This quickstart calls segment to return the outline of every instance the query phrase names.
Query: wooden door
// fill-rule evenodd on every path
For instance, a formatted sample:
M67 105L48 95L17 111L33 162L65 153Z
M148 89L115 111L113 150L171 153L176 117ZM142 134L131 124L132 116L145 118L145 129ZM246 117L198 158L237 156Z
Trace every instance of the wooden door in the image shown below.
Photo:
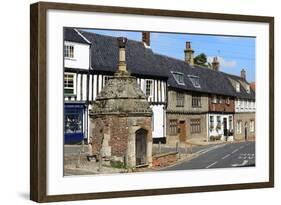
M179 121L179 127L180 131L179 138L180 142L185 142L187 137L186 134L187 133L186 130L186 121Z
M147 164L147 131L144 129L140 129L136 131L136 166L143 165Z

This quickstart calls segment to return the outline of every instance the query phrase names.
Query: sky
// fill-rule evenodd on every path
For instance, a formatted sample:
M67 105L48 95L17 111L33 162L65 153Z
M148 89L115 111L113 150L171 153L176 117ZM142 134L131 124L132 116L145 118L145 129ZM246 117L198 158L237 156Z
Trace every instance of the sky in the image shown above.
M255 41L256 41L254 37L243 37L229 36L209 35L188 34L167 33L161 33L151 32L150 41L153 52L165 55L179 59L184 60L184 56L185 42L190 40L191 46L194 51L194 57L201 53L205 53L207 56L209 62L211 62L214 56L218 57L220 64L220 71L240 76L240 71L245 68L246 72L246 78L248 82L255 82ZM141 32L121 31L106 30L88 29L87 31L105 35L113 36L117 37L122 36L132 40L141 41L142 37Z

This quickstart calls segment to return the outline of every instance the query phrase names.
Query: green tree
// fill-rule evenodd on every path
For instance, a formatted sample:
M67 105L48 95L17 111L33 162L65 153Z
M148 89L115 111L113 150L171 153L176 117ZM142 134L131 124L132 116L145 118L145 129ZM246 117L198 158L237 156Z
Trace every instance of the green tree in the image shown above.
M211 64L207 62L207 58L206 54L202 53L198 55L194 58L194 62L197 66L198 65L206 67L209 67L210 65Z

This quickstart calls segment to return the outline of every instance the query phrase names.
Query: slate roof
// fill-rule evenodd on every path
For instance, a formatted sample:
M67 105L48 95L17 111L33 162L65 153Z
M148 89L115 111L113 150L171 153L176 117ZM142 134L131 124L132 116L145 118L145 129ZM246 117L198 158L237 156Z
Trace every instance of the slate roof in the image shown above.
M127 68L130 73L134 75L139 75L156 77L163 78L168 78L168 74L167 70L161 68L157 57L150 48L146 48L142 42L131 40L128 39L126 46L126 60ZM80 31L91 43L91 66L93 70L106 72L114 72L118 69L119 55L119 50L116 37L108 36L84 31Z
M188 64L181 60L176 59L162 55L158 55L163 67L164 68L170 71L181 72L184 76L184 85L178 84L173 76L172 72L169 72L168 86L172 88L185 90L188 91L193 91L207 93L225 95L230 96L234 96L235 94L229 82L223 73L221 72L214 71L210 69L197 66L192 67ZM199 77L200 88L194 87L188 76L190 75Z
M215 71L211 69L198 66L191 66L182 60L177 59L163 55L158 54L153 52L150 48L146 48L142 42L131 40L128 39L126 46L126 58L127 68L133 75L150 76L153 78L159 77L168 79L168 87L170 88L179 89L187 91L193 91L205 93L232 96L241 98L254 99L255 97L255 93L252 89L249 95L244 88L241 84L241 92L237 93L231 82L230 78L239 82L250 84L240 77L221 72ZM80 30L79 31L87 40L91 42L91 67L96 71L114 73L118 67L119 51L116 37L108 36ZM69 40L72 38L77 41L77 40L81 41L81 37L76 33L74 29L65 29L65 40ZM184 85L181 85L176 82L171 71L180 72L184 74ZM187 75L199 76L200 88L194 87Z
M232 74L223 73L227 78L230 82L230 80L234 80L236 82L240 84L240 92L236 92L236 88L232 85L231 86L233 90L234 94L235 92L235 97L245 99L254 100L255 98L255 91L251 88L250 83L248 83L245 79L240 77L241 76L230 75ZM247 93L246 88L243 86L246 84L250 86L250 93Z
M71 28L65 27L64 30L64 40L66 41L70 41L78 43L87 44L88 44L90 43L86 40L80 35L79 34L77 30L73 28Z

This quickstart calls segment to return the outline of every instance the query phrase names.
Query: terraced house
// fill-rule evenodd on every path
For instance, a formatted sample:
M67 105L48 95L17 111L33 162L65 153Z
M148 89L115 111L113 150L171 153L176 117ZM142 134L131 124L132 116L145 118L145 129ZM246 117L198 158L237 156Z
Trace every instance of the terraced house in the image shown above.
M155 53L150 47L150 32L142 32L142 41L128 40L126 47L126 58L127 68L131 75L137 77L137 83L146 96L152 110L152 133L153 141L171 144L178 142L191 142L217 140L237 140L253 138L255 134L254 122L255 118L255 92L250 88L250 84L246 80L246 72L242 72L243 76L234 76L220 71L218 59L214 58L211 68L199 66L194 63L193 51L190 42L186 42L185 50L183 52L183 60L176 59L171 57ZM113 75L117 68L119 52L116 37L97 34L73 28L64 28L64 50L65 61L64 65L65 77L65 121L65 143L76 143L83 140L88 141L90 136L88 130L90 105L107 82L108 78Z
M173 143L177 141L183 142L188 141L195 142L202 141L206 141L218 139L223 140L233 140L233 131L234 99L234 93L224 73L219 71L219 63L215 57L211 69L195 65L193 60L193 50L191 49L190 42L187 42L185 52L185 61L183 61L166 57L166 64L169 71L168 88L167 124L167 139L168 143Z
M252 85L248 83L246 79L246 72L243 68L241 71L241 75L240 76L228 75L227 76L230 82L235 93L236 98L235 99L235 106L234 127L234 131L235 139L238 140L242 140L255 139L255 92L251 86Z

